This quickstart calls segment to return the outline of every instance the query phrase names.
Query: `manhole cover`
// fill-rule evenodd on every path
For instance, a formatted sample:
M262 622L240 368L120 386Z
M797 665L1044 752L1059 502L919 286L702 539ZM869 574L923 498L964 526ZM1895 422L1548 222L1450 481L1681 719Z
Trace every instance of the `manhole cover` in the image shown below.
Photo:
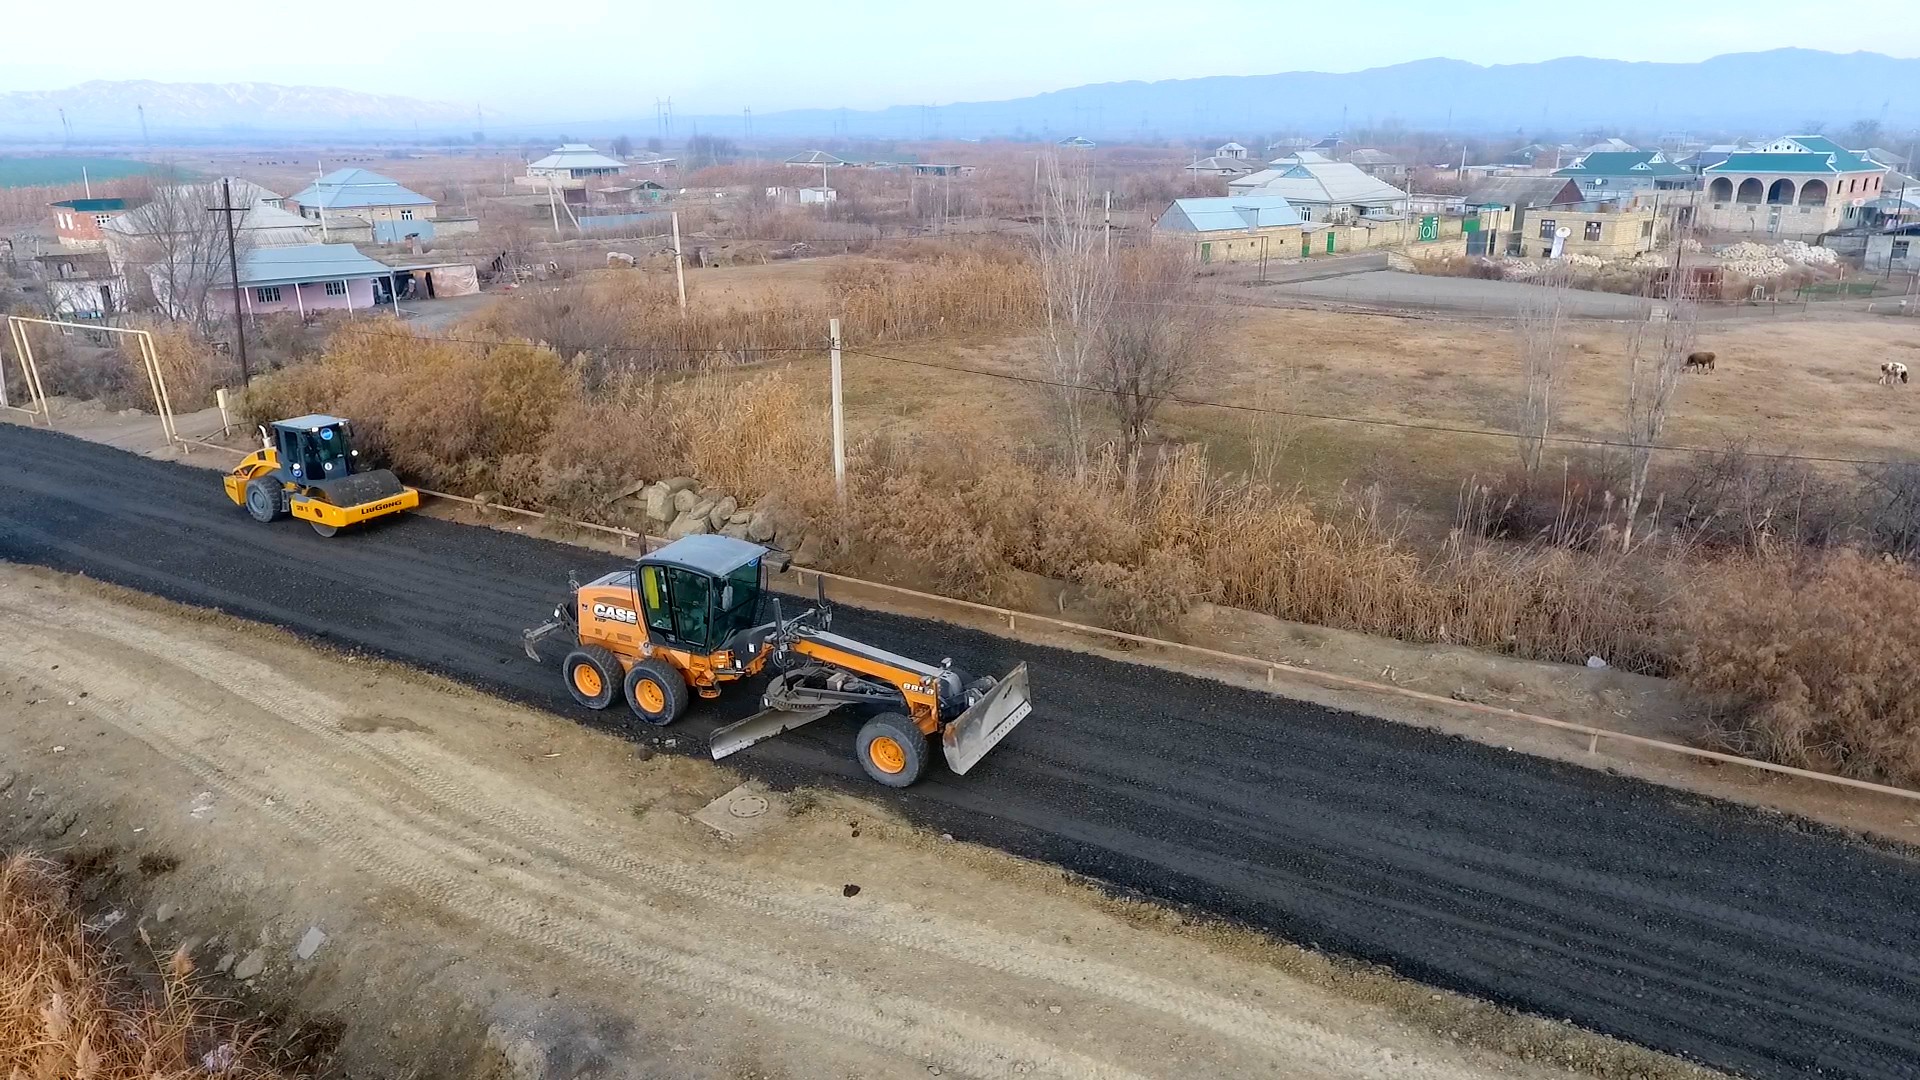
M762 796L754 794L745 794L732 800L728 806L728 811L731 816L738 818L752 818L764 814L769 808L768 800Z

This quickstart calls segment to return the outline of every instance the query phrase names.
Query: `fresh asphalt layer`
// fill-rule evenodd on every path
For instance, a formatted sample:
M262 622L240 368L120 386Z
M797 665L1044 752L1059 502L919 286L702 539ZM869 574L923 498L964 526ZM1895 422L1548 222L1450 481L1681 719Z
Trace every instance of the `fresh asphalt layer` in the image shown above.
M774 783L840 783L888 803L921 826L1059 865L1127 892L1202 910L1307 945L1387 965L1411 977L1753 1076L1920 1077L1920 863L1910 854L1629 779L1162 670L1015 642L941 624L842 607L834 629L902 653L990 674L1030 662L1035 712L1000 748L964 779L938 770L903 794L867 783L851 756L852 724L833 717L730 758L729 764ZM261 526L230 503L210 473L20 426L0 425L0 559L49 566L287 628L327 644L379 654L599 726L618 727L623 713L591 713L571 703L554 663L534 665L521 653L520 630L543 620L563 594L568 569L596 574L619 560L565 545L411 515L325 540L296 520ZM757 708L755 689L742 687L715 702L698 702L676 729L683 752L703 752L707 733Z

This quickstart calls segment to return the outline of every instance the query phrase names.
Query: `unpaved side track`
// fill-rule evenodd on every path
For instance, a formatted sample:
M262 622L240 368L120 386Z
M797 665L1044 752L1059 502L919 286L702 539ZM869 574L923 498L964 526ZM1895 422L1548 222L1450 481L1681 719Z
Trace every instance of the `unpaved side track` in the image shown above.
M900 796L861 788L923 825L1086 873L1126 890L1219 914L1300 942L1387 964L1407 975L1754 1076L1920 1077L1920 866L1908 854L1875 849L1670 790L1168 672L1013 643L936 624L846 609L835 628L910 655L953 658L968 671L997 672L1032 661L1036 714L967 779L938 775ZM0 557L72 570L388 656L599 725L614 720L573 708L553 671L519 655L518 632L550 612L569 567L595 572L615 561L579 549L416 517L328 541L295 522L263 528L229 505L209 474L19 427L0 426ZM777 784L855 779L847 727L827 721L729 760ZM700 706L681 727L682 748L755 707L752 693Z

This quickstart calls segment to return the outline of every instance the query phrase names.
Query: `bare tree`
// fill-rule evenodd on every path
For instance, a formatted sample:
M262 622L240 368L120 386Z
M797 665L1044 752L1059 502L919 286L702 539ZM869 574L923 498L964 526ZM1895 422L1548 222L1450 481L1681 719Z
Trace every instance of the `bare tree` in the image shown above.
M170 319L190 321L205 335L228 313L217 309L212 293L229 285L227 221L223 213L210 212L209 208L224 205L221 184L214 182L155 186L150 202L125 216L129 232L122 261L129 280L145 280L159 309ZM253 243L246 223L252 208L237 190L233 197L244 209L234 214L236 256L244 264Z
M1130 488L1137 477L1140 455L1150 422L1169 397L1178 393L1203 368L1212 363L1226 333L1221 307L1206 303L1194 276L1193 262L1183 246L1151 245L1125 250L1113 262L1113 307L1101 324L1096 381L1117 424Z
M1530 486L1538 471L1559 410L1558 385L1567 355L1568 279L1564 273L1552 273L1540 282L1546 287L1532 294L1521 309L1516 328L1523 378L1523 392L1518 411L1519 448L1526 480Z
M1625 414L1629 464L1628 491L1624 504L1623 551L1631 551L1637 516L1645 494L1652 455L1666 425L1677 389L1696 338L1697 307L1693 302L1674 298L1679 290L1669 286L1663 321L1635 323L1628 342L1629 373ZM1672 280L1679 280L1677 264Z
M1101 349L1101 325L1113 309L1114 273L1104 252L1100 209L1084 162L1063 165L1056 155L1049 155L1040 162L1043 184L1039 255L1045 300L1045 367L1049 383L1048 396L1071 468L1078 479L1086 476L1090 458L1089 413L1095 404L1093 384Z

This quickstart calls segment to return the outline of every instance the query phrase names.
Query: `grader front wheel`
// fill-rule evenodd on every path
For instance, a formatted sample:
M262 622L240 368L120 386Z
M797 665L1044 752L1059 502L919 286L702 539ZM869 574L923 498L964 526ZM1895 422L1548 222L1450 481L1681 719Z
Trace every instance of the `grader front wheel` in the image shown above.
M856 755L869 777L889 787L904 788L916 782L924 771L928 756L928 739L909 718L896 712L874 716L862 726L855 740Z

